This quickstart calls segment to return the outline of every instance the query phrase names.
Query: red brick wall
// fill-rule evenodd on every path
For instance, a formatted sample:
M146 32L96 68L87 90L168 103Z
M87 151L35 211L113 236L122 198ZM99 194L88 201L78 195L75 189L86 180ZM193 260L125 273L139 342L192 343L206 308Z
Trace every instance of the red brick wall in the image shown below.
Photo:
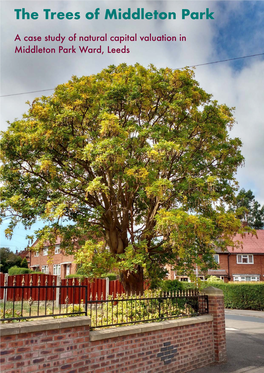
M0 355L1 373L27 373L31 372L44 373L54 373L58 372L77 373L85 372L90 373L132 373L136 372L157 373L185 373L193 369L205 366L215 362L224 362L226 358L225 325L223 294L221 290L210 287L204 290L208 296L209 311L210 315L201 316L194 318L173 320L157 323L143 324L127 327L111 328L101 331L90 331L89 319L85 317L67 318L37 321L15 324L1 324Z
M43 252L41 250L38 257L36 257L34 252L31 252L31 267L37 265L39 266L39 270L41 271L42 266L47 265L49 266L49 274L53 274L53 265L56 264L60 264L66 262L71 262L71 265L70 274L75 274L76 272L76 264L72 261L74 261L74 256L72 255L65 255L62 250L59 254L54 254L52 258L52 264L48 263L49 258L48 254L47 256L43 256ZM61 265L61 278L64 279L66 274L65 273L65 265Z
M222 290L213 287L209 287L204 290L205 294L208 295L208 304L209 312L213 317L213 325L214 343L215 357L215 361L220 363L226 361L226 340L225 321L224 302L224 298Z
M167 373L172 372L176 373L185 372L214 362L214 355L212 322L205 322L192 325L187 325L175 328L159 330L97 341L90 341L89 326L81 326L12 335L2 337L1 346L1 373L22 373L37 372L50 373L60 372L77 373L81 372L100 373L112 373L120 372L131 373L138 372Z
M219 253L219 269L225 270L227 275L229 270L230 281L233 281L233 275L241 275L245 274L252 275L260 275L260 281L264 281L264 255L260 254L253 254L254 258L254 264L237 264L237 254L233 254ZM169 274L168 279L174 280L174 272L168 267ZM225 277L223 281L228 282L228 277ZM229 260L229 266L227 265ZM223 275L222 273L218 275Z
M229 258L230 264L230 273L231 281L233 281L233 275L240 274L245 274L260 275L260 281L264 281L264 276L263 278L264 272L264 255L259 255L253 254L254 259L254 263L252 264L237 264L237 255L235 254L231 254Z

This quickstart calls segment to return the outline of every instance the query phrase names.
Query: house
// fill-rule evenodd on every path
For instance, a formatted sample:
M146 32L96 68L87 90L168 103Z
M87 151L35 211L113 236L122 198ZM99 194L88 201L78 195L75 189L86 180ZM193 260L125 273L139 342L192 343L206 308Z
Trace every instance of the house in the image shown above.
M29 268L30 266L30 252L26 249L25 249L21 251L16 250L16 254L15 252L16 255L21 257L22 259L26 258L28 265Z
M48 255L49 245L44 246L43 250L38 252L34 251L30 251L30 268L36 271L40 271L46 274L58 275L63 279L68 275L76 273L76 263L74 263L74 255L67 255L64 251L60 246L61 241L59 237L58 237L55 244L54 254L53 254L52 258ZM33 246L36 244L34 242Z
M244 281L264 281L264 230L257 230L257 236L253 236L249 233L244 236L240 235L233 236L235 241L239 241L243 244L237 248L227 247L226 251L217 250L215 251L214 258L219 267L218 269L208 270L207 274L197 272L197 275L203 280L208 276L216 276L222 279L226 282L233 281L237 282ZM169 279L178 279L181 281L190 281L187 276L177 276L176 272L169 269Z

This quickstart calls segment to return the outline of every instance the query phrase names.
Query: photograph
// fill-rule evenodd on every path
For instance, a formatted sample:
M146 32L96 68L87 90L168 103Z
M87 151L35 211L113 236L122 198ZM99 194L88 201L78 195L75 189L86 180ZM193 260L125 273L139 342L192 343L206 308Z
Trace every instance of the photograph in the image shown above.
M264 372L264 160L264 1L155 1L109 0L71 1L13 0L0 2L1 10L0 211L0 323L3 355L0 361L1 372L82 372L217 373Z

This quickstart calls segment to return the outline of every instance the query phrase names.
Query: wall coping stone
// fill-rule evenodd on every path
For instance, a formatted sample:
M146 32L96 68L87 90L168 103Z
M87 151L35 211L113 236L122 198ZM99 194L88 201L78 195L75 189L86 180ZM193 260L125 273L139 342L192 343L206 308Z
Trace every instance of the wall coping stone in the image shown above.
M142 324L120 327L118 327L107 329L92 331L90 331L90 341L97 341L111 338L115 338L128 335L137 334L154 331L166 329L179 327L187 325L191 325L199 323L209 322L213 321L213 315L204 315L202 316L192 317L180 319L161 321L163 322L157 322Z
M212 286L205 288L203 291L204 294L210 296L224 297L224 294L222 290L218 288Z
M41 319L41 320L25 322L4 324L0 324L0 336L16 335L19 334L44 331L60 329L91 325L91 320L86 316L79 316L75 317L71 317L55 319Z

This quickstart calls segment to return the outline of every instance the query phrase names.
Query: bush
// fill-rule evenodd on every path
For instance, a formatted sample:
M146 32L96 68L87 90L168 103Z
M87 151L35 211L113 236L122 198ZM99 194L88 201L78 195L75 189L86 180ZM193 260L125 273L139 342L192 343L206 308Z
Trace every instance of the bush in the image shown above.
M87 276L86 272L82 266L80 266L77 270L76 275L80 275L86 277L87 277Z
M17 310L11 309L5 309L5 313L3 309L0 309L0 318L2 319L4 318L8 320L2 321L2 323L16 323L22 321L26 321L26 319L14 320L9 320L9 318L17 317L21 317L21 312Z
M111 281L118 279L117 278L117 274L113 273L108 273L106 274L102 277L106 278L110 279L108 280Z
M67 279L75 278L79 279L83 280L83 279L87 278L87 276L79 274L71 274L64 277Z
M26 258L22 258L24 259L21 261L20 267L23 268L28 268L28 263Z
M183 287L183 291L184 290L192 289L193 290L197 288L197 285L195 283L189 282L184 282L186 281L182 282L181 283Z
M264 311L264 282L252 283L241 283L233 282L225 283L220 281L214 282L210 281L201 282L199 290L202 290L207 287L212 286L218 288L222 290L224 294L224 302L225 308L237 309L246 310L255 310ZM183 283L184 289L195 289L195 284L193 283Z
M226 309L227 308L237 309L254 310L264 311L264 282L258 283L211 283L210 285L218 288L222 290L224 294L224 299Z
M162 280L159 285L160 289L161 290L167 292L171 292L181 290L185 289L184 288L183 283L177 280Z
M216 276L209 276L206 281L208 283L206 284L217 283L224 283L224 281Z
M10 276L15 275L26 274L34 272L35 274L35 272L27 268L21 268L16 266L12 266L14 267L9 268L8 273Z

